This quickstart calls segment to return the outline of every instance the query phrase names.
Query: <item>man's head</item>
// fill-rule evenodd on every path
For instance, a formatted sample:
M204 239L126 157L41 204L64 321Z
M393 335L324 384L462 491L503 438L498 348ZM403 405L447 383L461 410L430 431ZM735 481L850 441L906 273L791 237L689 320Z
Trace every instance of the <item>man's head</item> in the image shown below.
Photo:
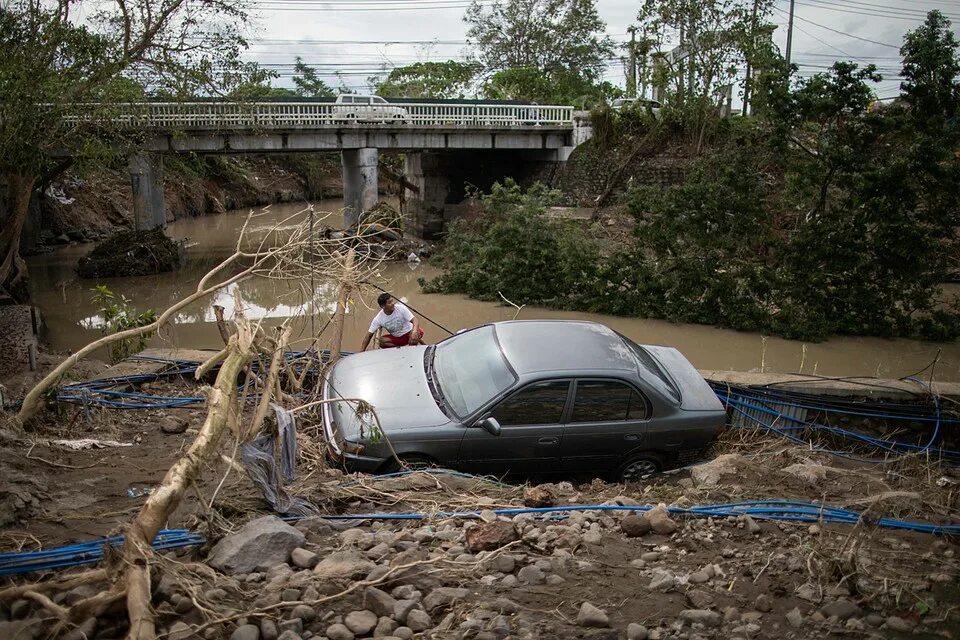
M379 305L387 314L391 314L393 312L395 305L395 300L390 293L384 292L378 296L377 301Z

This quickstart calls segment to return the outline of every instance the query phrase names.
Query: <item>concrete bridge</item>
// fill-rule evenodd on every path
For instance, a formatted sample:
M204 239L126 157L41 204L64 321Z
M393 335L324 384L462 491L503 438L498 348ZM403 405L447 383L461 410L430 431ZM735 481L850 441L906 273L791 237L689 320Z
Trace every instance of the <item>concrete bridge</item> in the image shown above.
M364 109L344 104L311 102L206 102L182 103L141 103L120 106L111 119L145 134L140 153L129 160L134 196L134 217L138 228L153 228L165 224L162 179L162 154L189 152L207 154L341 152L345 206L348 225L377 203L378 152L405 152L404 183L406 233L430 239L443 230L445 205L462 199L463 181L479 184L506 176L535 175L545 167L565 161L574 147L590 137L589 119L569 106L466 103L400 103Z

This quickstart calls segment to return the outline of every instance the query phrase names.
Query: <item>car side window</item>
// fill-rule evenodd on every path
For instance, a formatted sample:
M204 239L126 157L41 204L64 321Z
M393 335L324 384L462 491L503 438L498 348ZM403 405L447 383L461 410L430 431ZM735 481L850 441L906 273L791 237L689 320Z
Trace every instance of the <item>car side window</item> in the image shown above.
M579 380L577 384L571 423L640 420L647 419L649 412L647 402L638 392L627 384L610 380Z
M370 104L371 100L369 97L359 97L355 99L356 104L357 103L364 104Z
M500 403L491 414L502 426L557 424L561 421L569 389L569 381L550 381L537 383L527 386Z
M351 96L343 96L341 100L342 103L348 104L353 103L353 97Z
M384 98L380 97L373 97L372 99L374 103L379 104L387 104L387 102Z

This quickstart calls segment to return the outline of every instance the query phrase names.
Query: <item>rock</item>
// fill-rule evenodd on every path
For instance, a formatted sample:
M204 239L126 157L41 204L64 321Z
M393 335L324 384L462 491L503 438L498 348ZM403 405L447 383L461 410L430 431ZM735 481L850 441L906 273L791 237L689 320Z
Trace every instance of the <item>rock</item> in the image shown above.
M492 551L519 539L515 525L511 522L498 521L486 522L469 527L465 532L466 545L470 552L475 553L482 551Z
M16 599L10 605L10 618L14 620L19 620L24 618L29 614L31 603L31 601L26 599Z
M313 569L319 561L319 557L314 553L306 549L298 547L291 552L291 561L294 566L304 569Z
M505 597L499 597L491 603L485 606L490 610L498 612L502 614L510 614L519 612L522 609L520 605Z
M299 618L289 618L289 619L280 621L278 627L282 635L286 631L292 631L299 635L303 632L303 620Z
M312 622L316 617L316 612L311 606L304 604L294 606L288 617L291 619L297 618L301 620L306 624Z
M582 627L593 627L600 628L609 627L609 617L605 612L589 602L583 602L577 616L577 624Z
M516 587L519 583L519 581L515 575L511 574L504 577L501 582L501 585L505 588L511 589Z
M279 632L274 621L268 618L262 618L260 621L260 632L262 640L278 640Z
M249 522L238 531L223 538L214 546L207 560L207 564L220 571L228 574L252 572L256 570L265 570L288 561L292 551L303 544L305 540L304 534L275 516L266 516Z
M760 594L755 600L754 607L757 611L766 613L773 609L773 603L771 598L766 594Z
M796 607L789 612L785 616L787 621L792 627L797 628L801 627L804 622L804 618L799 609Z
M712 594L702 589L694 589L686 592L686 599L694 609L706 609L711 607L714 603L714 599Z
M422 594L412 585L406 584L404 585L399 585L391 591L391 595L396 599L401 599L419 601Z
M679 525L670 517L665 505L662 503L652 509L644 516L649 522L654 533L662 535L669 535L673 533L677 530Z
M303 640L302 636L296 632L292 630L286 630L278 636L278 640Z
M643 625L636 623L630 623L627 627L627 640L647 640L648 636L648 630Z
M92 616L85 620L79 625L63 635L61 640L88 640L93 638L97 625L97 618ZM1 638L10 638L17 640L22 637L26 640L30 637L26 635L20 636L17 635L7 636L0 634ZM256 637L251 640L258 640Z
M286 602L292 602L300 600L300 590L293 588L284 589L281 593L281 601Z
M462 588L444 587L439 587L432 590L423 600L423 606L428 612L443 607L449 607L457 601L465 599L469 593L467 589ZM413 627L408 621L408 626Z
M371 632L376 626L378 622L378 616L371 611L367 610L361 611L353 611L347 614L344 619L344 624L352 633L363 636Z
M525 487L523 493L523 502L526 507L537 508L552 507L555 503L555 498L551 491L546 486Z
M907 633L912 631L916 625L915 621L895 616L890 616L885 620L886 627L895 631L903 632Z
M734 474L738 472L738 466L742 463L743 457L738 454L723 454L708 462L694 466L690 470L692 480L698 487L716 487L723 475Z
M397 628L393 632L393 636L401 640L412 640L414 633L410 627L402 626Z
M162 432L168 434L181 434L185 432L189 426L189 422L186 420L172 416L164 416L159 421L159 425Z
M517 578L520 583L528 585L539 585L545 583L545 576L543 571L534 565L529 565L520 569L517 574Z
M171 625L167 637L170 640L191 640L196 637L191 627L186 622L178 621Z
M719 613L705 609L688 609L680 612L679 618L689 623L699 623L709 627L715 627L720 625L722 621L722 617Z
M694 584L702 584L707 582L710 580L710 576L707 572L703 570L699 570L690 574L688 577L688 582Z
M567 582L561 575L551 574L546 576L546 584L551 585L557 585Z
M326 637L330 640L354 640L355 636L354 633L343 624L335 624L328 626L325 632Z
M799 598L812 603L817 603L821 599L818 591L814 586L808 583L805 583L796 589L796 596Z
M819 611L822 615L828 618L835 616L840 620L846 620L853 617L859 617L863 614L860 607L854 603L843 599L838 599L822 607Z
M659 560L662 555L658 552L646 552L640 555L640 559L646 562L654 562Z
M379 618L379 619L373 633L373 637L380 638L391 636L394 630L399 625L389 617L383 616Z
M416 609L410 611L407 617L406 626L415 633L421 632L431 628L433 625L432 619L428 613L422 610Z
M513 556L507 555L501 555L496 557L493 564L494 568L502 573L507 574L513 573L516 567L516 560Z
M373 587L368 587L365 592L365 604L368 608L379 616L390 616L394 615L395 607L397 600L383 590Z
M650 521L644 518L632 514L626 516L621 520L620 525L622 532L628 537L642 537L651 531L651 525Z
M364 577L377 566L367 558L360 550L355 548L350 548L331 553L315 566L314 572L318 577L326 579L342 579L346 580Z
M591 530L583 534L582 539L583 543L594 545L598 545L602 543L602 535L599 531L595 531Z
M252 624L246 624L236 628L236 630L230 635L230 640L259 640L261 635L260 628Z
M418 603L413 600L401 600L396 600L392 614L393 618L402 624L406 624L407 617L411 611L418 607Z
M866 623L874 627L878 627L884 623L886 619L882 616L875 613L870 613L865 618Z
M660 576L654 576L647 588L652 591L666 592L674 588L677 582L675 576L665 575Z
M750 533L755 535L761 533L762 529L761 528L750 515L744 515L743 520L746 530Z

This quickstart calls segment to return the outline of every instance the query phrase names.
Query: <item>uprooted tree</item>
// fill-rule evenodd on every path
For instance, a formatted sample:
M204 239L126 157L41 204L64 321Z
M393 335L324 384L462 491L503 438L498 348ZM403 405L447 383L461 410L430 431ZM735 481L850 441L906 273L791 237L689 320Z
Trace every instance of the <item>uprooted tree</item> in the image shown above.
M19 243L33 192L42 190L71 164L104 161L124 152L137 139L133 133L110 123L118 106L159 92L171 98L219 90L245 44L242 33L245 16L241 0L117 0L95 4L80 17L78 3L66 0L50 3L28 0L11 0L0 10L0 180L6 185L6 214L0 213L0 292L22 301L27 296L26 267L19 255Z

